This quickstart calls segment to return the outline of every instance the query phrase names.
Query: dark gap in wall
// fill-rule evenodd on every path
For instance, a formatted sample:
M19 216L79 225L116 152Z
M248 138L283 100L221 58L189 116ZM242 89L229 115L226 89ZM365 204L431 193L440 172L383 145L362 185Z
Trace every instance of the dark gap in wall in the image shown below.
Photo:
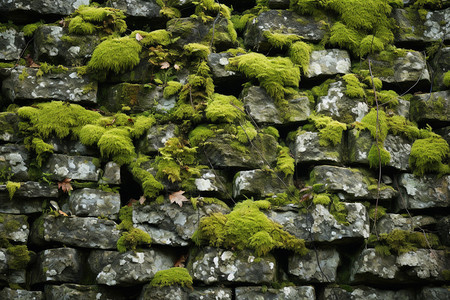
M130 200L130 199L134 199L138 200L143 194L143 191L140 185L134 180L133 176L126 166L122 166L120 170L121 179L120 192L121 202L121 206L126 205L127 205Z

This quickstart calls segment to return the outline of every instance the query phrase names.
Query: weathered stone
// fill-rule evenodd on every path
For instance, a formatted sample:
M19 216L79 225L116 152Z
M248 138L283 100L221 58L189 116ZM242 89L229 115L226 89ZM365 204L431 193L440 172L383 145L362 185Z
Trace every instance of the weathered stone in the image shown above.
M416 249L418 250L409 252L399 255L396 259L396 263L399 268L403 269L406 274L411 277L413 281L432 280L443 281L444 277L441 272L450 268L450 263L443 250L423 249Z
M332 288L327 286L324 291L322 300L332 300L336 299L355 300L379 299L390 300L396 300L400 299L405 300L416 300L416 294L414 290L398 290L394 291L390 290L383 290L377 289L370 287L359 286L357 287L351 287L351 291L336 287ZM428 299L426 298L419 298L422 299Z
M168 299L179 300L186 300L190 299L188 296L188 289L179 286L175 286L155 287L148 285L146 285L143 289L141 294L137 300L164 300Z
M0 292L0 299L10 299L31 300L43 300L44 298L43 292L39 291L31 291L19 289L13 289L6 287L1 291Z
M256 169L258 170L241 171L236 174L233 183L233 197L249 197L253 196L260 197L264 197L275 194L285 192L290 185L292 185L292 176L285 177L283 173L270 173L260 169Z
M410 169L409 162L409 155L411 150L412 142L401 136L396 136L388 134L384 142L384 148L390 153L391 157L390 161L386 165L402 171L406 171ZM369 161L368 156L371 149L375 142L369 131L365 130L358 133L357 128L349 131L348 137L349 145L349 161L353 163L364 164L369 165Z
M91 80L86 76L78 76L75 68L70 68L66 71L62 71L62 73L51 73L45 74L39 77L35 75L39 70L35 68L27 68L20 66L11 70L11 76L3 81L2 91L6 99L12 102L16 102L22 100L36 101L37 100L63 100L78 103L97 103L97 82Z
M72 248L56 248L52 249L48 249L43 251L38 254L37 263L34 267L32 275L32 284L54 282L71 282L75 283L80 281L81 277L81 269L82 259L79 250Z
M233 84L239 83L243 81L244 79L243 75L239 72L235 72L227 69L227 65L229 64L229 59L233 55L226 53L213 53L209 54L207 60L210 67L211 71L214 81L214 83L219 85L226 84L229 88L233 86Z
M66 300L91 299L102 300L113 299L115 300L136 299L138 293L134 290L123 288L121 289L106 287L99 285L84 285L68 283L57 285L45 285L44 289L45 293L46 300L59 300L63 299Z
M314 287L310 286L290 286L279 289L270 288L266 290L261 287L252 287L238 287L235 289L236 299L243 300L252 300L256 299L267 300L296 300L300 299L305 300L315 300L315 292Z
M188 269L194 280L198 280L208 284L218 282L222 283L227 282L252 283L259 284L272 282L275 278L276 272L276 260L271 254L257 259L250 251L234 252L217 248L207 247L202 248L191 264L188 265Z
M218 19L208 21L204 23L201 19L187 18L178 18L169 20L167 23L166 29L171 33L173 38L178 38L175 43L177 46L182 47L189 43L211 42L212 34L214 29L214 40L213 44L215 47L217 52L223 51L237 46L237 42L233 36L235 33L234 29L229 32L228 24L228 20L220 16ZM213 27L213 21L215 25Z
M450 124L450 90L445 91L435 92L434 93L428 94L415 95L411 100L410 112L412 120L420 123L424 123L448 125Z
M289 146L297 164L302 163L339 163L343 161L342 154L342 142L333 147L334 146L324 146L320 145L319 140L319 132L301 131L296 137L294 142L289 145Z
M322 165L320 166L315 166L311 174L311 178L315 183L323 185L320 191L327 191L340 193L340 196L345 199L377 199L377 180L371 173L364 169L348 168L333 166ZM380 195L379 199L386 200L392 199L398 194L396 190L390 186L381 183L380 191Z
M424 30L423 34L425 38L432 41L445 40L450 40L450 25L448 21L450 18L450 8L446 9L437 11L431 11L427 12L425 19L424 26Z
M276 161L277 145L278 145L274 137L268 134L258 134L252 142L252 144L247 146L245 153L233 147L233 142L236 143L236 138L228 134L218 134L215 136L207 139L205 144L197 150L204 162L204 164L210 164L215 168L231 168L235 167L239 168L252 169L261 168L261 166L274 163Z
M386 282L389 280L393 280L398 275L399 269L397 265L395 256L381 256L376 253L374 249L370 248L363 250L360 254L352 267L351 272L351 276L350 280L354 283L361 282L369 282L373 283L378 282Z
M157 2L153 0L116 0L114 4L114 8L120 9L124 11L127 17L136 17L145 18L146 20L150 19L154 19L160 17L159 10L160 12L161 7L155 3Z
M444 82L444 76L446 72L450 71L450 47L444 47L438 51L433 60L432 63L433 68L434 72L434 82L433 86L441 90L444 90L449 88Z
M421 209L441 207L450 207L450 174L439 178L435 175L426 175L419 177L409 173L401 174L398 180L402 197L398 197L396 205L398 209Z
M52 215L45 215L36 221L32 226L31 241L36 244L43 245L46 243L59 243L79 247L105 249L116 249L116 244L120 236L120 231L116 229L117 224L113 221L92 217L87 217L83 218L77 217L64 217L62 216L56 217Z
M110 264L119 259L119 256L121 256L121 253L117 251L105 250L92 250L89 254L88 259L88 263L91 271L95 274L97 274L101 272L106 265Z
M0 213L0 232L3 232L2 237L6 238L14 242L21 243L26 243L28 240L29 230L28 217L24 215L18 215L4 214Z
M441 243L446 246L450 246L450 216L446 216L448 217L444 217L438 221L437 226L438 234L440 238Z
M83 156L71 156L59 154L53 154L49 159L46 164L44 168L44 172L51 173L54 178L59 181L68 178L75 180L97 181L99 173L99 160L98 158Z
M377 233L379 234L386 233L390 233L392 230L397 229L408 231L412 231L417 228L423 227L429 225L435 225L437 220L432 217L428 216L422 216L404 217L399 214L387 214L380 218L377 222Z
M0 248L0 272L0 277L4 277L1 275L6 274L7 271L9 267L8 266L8 258L7 249L3 248Z
M13 199L20 198L58 198L58 189L56 185L50 185L46 183L43 183L31 181L22 182L20 187L15 193Z
M232 298L233 292L231 288L217 287L205 287L207 288L196 287L194 290L189 293L189 300L202 300L207 299L228 300L232 300Z
M418 296L419 299L435 300L448 299L450 298L450 291L448 288L444 287L424 287Z
M449 145L450 145L450 126L446 126L446 127L441 128L434 131L438 134L441 135L442 138L446 140Z
M23 145L9 144L4 145L0 145L0 173L4 173L0 177L2 181L3 180L7 179L6 173L11 175L11 180L16 181L25 181L29 180L28 170L29 166L29 153ZM6 178L1 178L3 176Z
M335 282L336 278L337 268L340 263L339 253L335 249L325 250L309 251L306 255L302 256L295 254L289 256L288 265L288 272L302 281L315 282Z
M369 220L365 206L360 203L344 203L348 212L347 219L348 225L339 223L333 215L321 204L316 205L310 214L299 214L297 209L271 210L266 213L270 219L282 225L284 230L301 239L308 241L312 241L332 243L346 243L354 241L356 239L361 240L369 237Z
M15 113L5 112L1 112L0 115L0 141L7 142L17 142L19 138L18 135L19 130L18 127L18 123L19 119L17 114Z
M0 60L18 60L25 46L25 41L24 37L23 32L18 32L13 28L9 28L4 31L0 32L0 49L2 49L0 53ZM0 10L2 3L0 1Z
M70 138L60 139L56 137L52 137L45 141L45 142L53 146L53 153L63 154L68 155L94 156L100 156L98 150L93 146L87 146L81 143L80 141L71 139Z
M168 269L173 266L174 257L165 251L152 249L148 250L143 250L140 252L129 251L129 252L122 253L110 264L106 265L96 277L97 283L101 284L105 284L109 286L122 285L134 285L149 282L154 276L157 271Z
M216 212L220 212L225 214L229 213L229 209L217 204L206 204L197 210L187 203L181 207L177 205L169 203L159 204L155 203L143 206L139 205L133 205L133 222L134 226L150 234L152 238L152 243L159 244L177 246L185 246L189 244L191 238L198 226L198 221L204 216Z
M306 42L319 42L324 36L326 32L321 23L317 21L311 16L300 16L291 11L285 10L279 11L275 10L271 10L262 13L247 25L244 35L244 42L246 46L260 52L266 53L272 47L263 33L267 31L288 34L295 34L303 37Z
M19 269L21 270L9 270L9 275L8 273L7 281L13 284L24 285L26 284L27 280L27 270L23 269ZM30 256L33 257L37 256L36 255L35 253L31 252L30 251Z
M351 98L345 95L344 92L346 88L342 81L330 83L327 96L319 97L317 102L316 109L317 112L331 117L341 122L347 123L351 123L355 121L359 121L369 112L369 108L364 99L355 98Z
M44 62L44 61L55 65L76 66L86 64L95 48L101 41L96 35L69 35L66 29L60 26L48 25L42 25L34 32L34 49L35 53L34 57L37 61Z
M165 113L176 105L176 97L174 96L168 99L163 98L163 88L159 86L153 88L144 84L120 83L112 86L103 86L99 92L99 103L111 111L121 111L123 106L129 106L132 112L141 112L149 110L156 110L156 112Z
M105 164L104 173L101 179L100 178L100 183L109 184L120 184L121 180L120 165L112 161L109 162Z
M311 113L309 99L305 96L299 96L287 100L287 106L281 109L262 87L253 86L244 90L241 96L243 100L244 106L247 112L255 122L265 124L285 124L297 122L306 121Z
M218 170L207 169L203 169L199 178L196 178L194 182L197 191L206 193L210 193L219 197L224 198L229 197L231 194L227 185L227 180L222 171Z
M140 152L147 154L154 153L158 152L159 148L164 147L166 142L171 138L176 137L176 132L178 132L178 128L175 124L169 123L170 124L156 125L150 128L147 133L146 137L140 140L139 147Z
M308 78L323 76L335 75L340 74L346 74L350 72L351 63L349 55L347 51L338 49L328 49L322 50L312 51L310 57L310 61L306 75L307 79Z
M32 2L25 0L16 0L12 1L8 0L0 0L0 11L8 15L9 17L19 21L27 21L27 17L31 14L52 15L59 15L66 16L72 13L81 5L89 5L89 0L37 0Z
M117 193L107 192L95 189L87 188L79 189L72 192L69 199L69 204L71 212L75 215L85 217L85 216L94 217L100 216L105 217L112 219L116 219L119 212L121 203L120 200L120 195Z

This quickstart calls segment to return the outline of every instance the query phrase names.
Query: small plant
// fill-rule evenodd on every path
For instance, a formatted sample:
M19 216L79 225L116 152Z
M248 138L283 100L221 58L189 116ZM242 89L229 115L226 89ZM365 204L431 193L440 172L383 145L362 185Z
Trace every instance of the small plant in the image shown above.
M178 285L192 288L193 280L186 268L178 267L174 267L166 270L161 270L157 272L154 277L150 282L150 286L159 287L171 286Z
M17 182L7 181L6 186L6 190L7 188L9 195L9 199L10 197L11 201L15 193L20 187L21 186L20 182Z

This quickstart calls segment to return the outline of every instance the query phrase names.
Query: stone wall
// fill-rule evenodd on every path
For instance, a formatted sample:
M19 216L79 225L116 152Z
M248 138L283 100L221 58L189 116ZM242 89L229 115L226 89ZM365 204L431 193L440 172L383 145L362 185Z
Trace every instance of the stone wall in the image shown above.
M450 3L446 0L267 1L197 1L111 0L89 5L89 0L0 1L0 83L0 299L424 299L448 299L450 277L449 240L450 224L450 89Z

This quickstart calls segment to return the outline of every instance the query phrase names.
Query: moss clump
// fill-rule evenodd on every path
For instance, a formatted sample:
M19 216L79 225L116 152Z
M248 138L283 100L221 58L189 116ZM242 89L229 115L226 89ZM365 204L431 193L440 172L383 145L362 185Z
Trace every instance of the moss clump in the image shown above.
M133 228L128 231L123 233L122 234L122 235L117 242L117 250L120 252L125 252L129 250L131 250L135 251L138 245L150 245L152 241L152 240L149 234L141 230L136 228Z
M286 177L290 175L293 175L295 170L295 160L291 155L290 151L288 147L285 147L279 146L278 151L277 164L275 168L276 173L277 172L283 172L285 176Z
M61 65L55 66L44 62L40 65L39 69L36 74L36 77L41 77L45 74L53 74L64 73L68 71L68 68Z
M10 197L11 201L15 193L20 187L21 186L20 182L17 182L7 181L6 186L6 190L7 188L9 195L9 199Z
M450 87L450 71L447 71L444 75L443 79L443 83L446 87Z
M39 166L42 166L43 162L48 158L50 154L52 154L54 149L53 145L44 142L42 139L38 138L33 138L31 139L31 143L27 143L29 142L29 138L26 138L25 141L26 146L29 150L33 150L36 154L36 160Z
M142 38L140 41L141 44L145 46L154 46L158 45L167 46L172 43L171 33L166 30L162 29L161 29L153 31L149 32L148 32L137 30L132 32L129 36L131 38L135 40L138 33Z
M163 93L163 97L166 99L168 99L176 94L181 90L183 85L181 83L174 81L169 81L164 89Z
M357 123L357 128L361 130L361 129L365 129L369 130L371 134L374 139L378 139L379 142L384 142L388 132L388 128L386 116L385 112L381 110L377 111L376 109L372 109L367 115L362 118L360 123ZM376 121L378 117L378 122Z
M365 85L361 83L360 82L357 77L353 74L347 74L342 77L346 85L346 88L344 92L346 95L352 98L364 98L365 94L365 90L364 89Z
M153 199L157 197L160 193L160 192L164 190L164 186L160 182L156 180L152 174L147 170L141 167L142 162L145 162L145 159L139 158L130 165L131 172L136 179L140 182L143 189L144 196L149 197L147 198Z
M381 166L385 166L386 165L390 162L391 156L389 152L385 149L382 143L378 143L378 148L376 143L374 143L371 148L368 155L369 164L371 168L376 168L380 166L380 160L381 162Z
M45 23L43 22L45 21L41 20L38 22L34 23L25 25L22 30L25 36L29 37L32 36L37 29Z
M204 22L211 21L219 15L227 19L231 19L231 12L230 8L223 4L218 3L213 0L199 0L192 3L196 5L195 14L190 17L195 18L200 18Z
M295 64L299 65L303 73L306 74L308 71L309 64L310 60L310 56L313 49L314 48L310 45L306 43L301 41L296 42L290 46L289 51L289 56L291 59Z
M79 134L80 142L88 146L96 145L102 136L106 131L106 128L102 126L91 124L87 124L89 125L86 125L81 129Z
M362 39L360 43L360 56L364 56L375 52L379 52L383 50L385 45L381 39L372 35L368 35Z
M444 164L443 162L446 162L450 153L450 149L448 144L443 138L436 136L422 139L418 139L412 144L409 160L411 166L415 175L421 176L428 172L434 172L438 173L442 175L445 174L450 173L450 168L448 164Z
M337 22L330 28L330 37L329 41L331 45L337 46L351 50L354 53L359 53L359 46L362 39L362 35L356 30L352 28L347 26L341 22Z
M132 39L128 37L118 38L108 39L99 44L95 49L92 55L92 57L88 64L88 68L94 71L102 73L111 71L117 74L122 73L135 67L140 61L139 53L141 52L142 47L136 39Z
M294 65L292 61L288 58L282 57L272 57L270 58L258 53L250 53L228 59L229 60L231 69L244 73L247 77L257 79L262 87L264 88L271 97L278 101L284 100L287 95L294 93L293 88L299 87L300 75L300 71L298 67Z
M92 34L95 32L100 32L108 34L117 33L121 33L126 32L127 26L124 20L125 18L123 11L109 7L101 7L87 6L81 5L69 19L69 26L68 24L69 33L82 35L87 34Z
M384 216L385 214L386 216L386 208L382 206L376 206L378 207L372 206L374 207L370 207L369 212L369 218L374 221L377 220L378 220Z
M300 36L293 34L271 33L273 32L268 31L264 31L263 34L264 36L273 47L281 49L290 47L292 43L293 43L300 40L301 38Z
M314 123L315 128L317 128L319 132L319 144L322 146L334 146L341 143L343 131L347 129L347 125L332 119L331 117L319 115L312 115L308 118Z
M197 245L206 243L212 246L238 250L249 249L253 249L258 256L265 255L275 248L279 248L291 250L301 255L306 254L307 250L303 240L295 237L282 229L282 226L272 221L259 209L257 204L251 200L247 200L236 205L230 214L214 213L201 219L199 228L194 234L192 238Z
M215 132L211 129L211 125L199 125L189 133L189 141L192 146L197 147L209 138L215 136Z
M205 110L207 119L213 122L221 122L232 123L237 120L241 119L245 116L242 102L237 99L233 96L227 96L215 93L211 97Z
M190 43L186 45L183 48L185 52L188 56L194 56L201 59L207 59L208 55L210 54L210 50L208 46L198 43Z
M28 249L26 245L17 245L15 246L11 246L7 248L7 252L10 257L8 260L8 267L13 270L18 270L25 269L31 259L30 256Z
M399 255L411 251L415 251L419 248L423 248L434 247L438 246L439 242L439 238L433 234L426 234L419 232L412 232L396 229L394 229L391 233L380 234L378 240L376 235L371 235L368 240L369 245L375 246L375 250L377 254L385 256L394 254L395 255Z
M155 273L154 278L150 281L150 286L159 287L171 286L178 285L182 286L191 287L193 283L193 280L186 268L175 267L165 270L161 270Z
M110 157L117 163L121 165L124 164L131 163L132 159L136 156L135 149L132 140L130 136L130 132L126 129L119 128L115 128L105 132L98 141L97 146L99 147L102 157L106 158Z

